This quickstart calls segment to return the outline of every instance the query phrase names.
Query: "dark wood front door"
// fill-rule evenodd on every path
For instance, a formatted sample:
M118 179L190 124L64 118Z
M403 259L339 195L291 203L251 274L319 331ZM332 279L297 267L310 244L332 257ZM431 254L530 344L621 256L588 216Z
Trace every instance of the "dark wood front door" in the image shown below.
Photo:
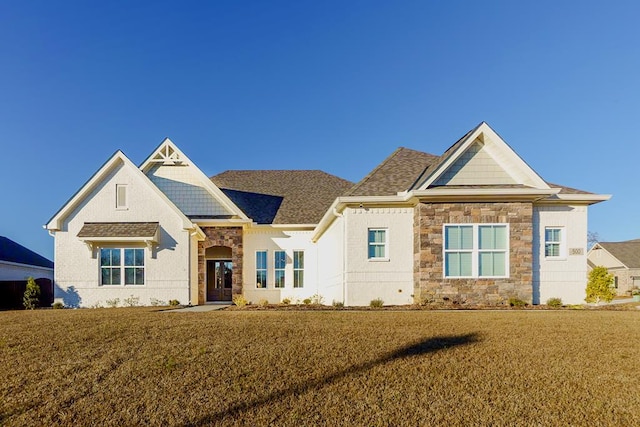
M207 260L207 301L232 301L232 282L233 266L231 260Z

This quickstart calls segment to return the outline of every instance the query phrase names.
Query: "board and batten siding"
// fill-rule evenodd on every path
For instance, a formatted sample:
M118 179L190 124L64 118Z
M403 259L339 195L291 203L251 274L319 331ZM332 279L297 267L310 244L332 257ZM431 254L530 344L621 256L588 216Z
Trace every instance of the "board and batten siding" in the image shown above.
M107 300L119 299L121 305L130 297L139 298L138 305L150 305L153 298L165 302L175 299L184 304L189 303L189 246L190 232L183 229L181 218L166 203L136 172L120 164L86 197L82 203L65 218L61 230L55 233L55 280L54 293L56 300L62 301L67 305L86 307L107 305ZM145 247L145 285L118 285L106 286L100 285L100 262L99 249L94 249L93 257L87 245L76 236L86 222L159 222L161 228L159 242L152 252L142 244L109 243L108 247ZM128 209L116 209L116 184L127 184Z
M385 305L413 304L413 207L349 207L342 212L346 221L346 251L345 266L346 296L345 305L354 306L368 306L373 299L382 299ZM368 256L368 232L369 228L383 228L387 230L388 251L386 260L370 260Z
M587 206L534 206L533 218L534 236L533 304L545 304L549 298L561 298L564 304L582 304L586 295L587 267L586 247L587 243ZM565 253L562 257L555 259L545 257L545 227L561 227L564 235Z

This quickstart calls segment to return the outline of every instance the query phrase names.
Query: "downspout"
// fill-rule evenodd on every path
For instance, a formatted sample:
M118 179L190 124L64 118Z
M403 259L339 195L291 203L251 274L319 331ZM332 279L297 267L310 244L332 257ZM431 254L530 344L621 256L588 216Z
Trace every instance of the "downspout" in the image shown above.
M334 206L332 214L338 218L342 218L343 222L343 234L342 239L343 243L342 264L342 302L345 306L346 304L346 260L346 249L347 245L346 232L346 221L343 214L339 213Z

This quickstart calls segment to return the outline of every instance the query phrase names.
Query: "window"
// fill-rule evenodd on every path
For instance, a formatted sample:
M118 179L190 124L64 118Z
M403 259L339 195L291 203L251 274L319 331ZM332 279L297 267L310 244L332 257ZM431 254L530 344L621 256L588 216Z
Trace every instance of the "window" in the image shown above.
M293 251L293 260L294 282L294 288L302 288L304 285L304 251Z
M127 209L128 205L127 204L127 186L123 184L116 184L116 209Z
M125 285L144 285L144 268L145 262L144 249L140 248L100 248L100 255L101 285L119 285L123 284L123 278Z
M388 259L387 236L387 228L369 228L368 231L368 258L373 260L378 259Z
M274 254L275 283L275 288L285 288L285 275L286 259L286 255L285 251L275 251Z
M256 251L256 288L267 288L267 251Z
M562 228L558 227L546 227L545 230L545 257L550 258L559 258L564 256L563 240L562 236L563 232Z
M444 276L450 278L463 277L508 277L508 229L506 224L468 224L463 225L444 225Z

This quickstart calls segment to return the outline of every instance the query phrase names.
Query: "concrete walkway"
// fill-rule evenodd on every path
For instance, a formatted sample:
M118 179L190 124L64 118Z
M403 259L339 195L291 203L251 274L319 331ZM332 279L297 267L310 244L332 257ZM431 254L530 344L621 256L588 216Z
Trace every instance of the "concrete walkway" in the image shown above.
M231 304L206 304L204 305L200 305L182 308L178 309L168 310L163 311L164 313L187 312L207 312L216 310L220 310L231 306Z

